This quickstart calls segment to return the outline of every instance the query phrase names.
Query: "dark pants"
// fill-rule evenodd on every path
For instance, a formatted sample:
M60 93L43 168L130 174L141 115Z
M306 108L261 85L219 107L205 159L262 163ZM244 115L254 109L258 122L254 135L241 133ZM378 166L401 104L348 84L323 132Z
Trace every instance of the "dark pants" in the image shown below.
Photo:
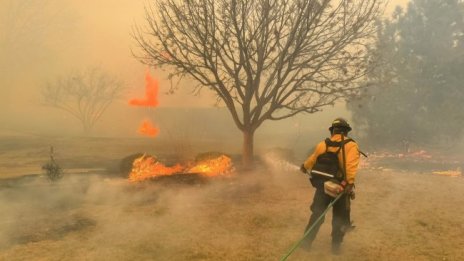
M345 232L346 229L351 225L350 220L350 197L345 194L333 205L332 233L332 244L338 244L342 243ZM312 226L325 210L334 198L331 197L326 194L325 193L323 188L317 188L314 197L311 207L312 214L310 218L307 226L305 232ZM324 222L324 217L314 228L312 232L306 237L306 243L309 244L314 240L322 223Z

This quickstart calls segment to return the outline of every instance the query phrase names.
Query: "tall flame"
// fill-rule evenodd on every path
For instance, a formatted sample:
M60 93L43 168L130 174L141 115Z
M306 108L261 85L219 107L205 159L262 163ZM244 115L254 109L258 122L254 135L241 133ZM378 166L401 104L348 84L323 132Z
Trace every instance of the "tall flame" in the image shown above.
M158 81L150 75L148 68L145 75L145 97L140 99L136 98L129 100L129 104L133 106L150 107L154 107L158 106L158 92L159 88ZM138 130L140 134L151 137L155 137L159 134L159 130L149 119L145 119L141 124Z
M145 97L140 99L135 98L130 100L128 104L135 106L152 107L156 107L158 104L158 94L159 86L158 81L151 76L148 69L147 70L145 76Z

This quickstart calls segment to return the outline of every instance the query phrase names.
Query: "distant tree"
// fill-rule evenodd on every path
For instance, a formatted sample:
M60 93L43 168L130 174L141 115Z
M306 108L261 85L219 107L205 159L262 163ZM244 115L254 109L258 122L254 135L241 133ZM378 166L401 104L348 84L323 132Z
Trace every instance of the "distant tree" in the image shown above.
M86 133L90 132L111 103L116 99L123 89L122 83L113 76L106 73L99 69L96 68L72 74L66 77L59 78L52 82L47 83L42 90L42 96L44 104L64 111L72 115L82 123L83 128Z
M401 8L397 8L391 20L383 21L378 23L378 39L373 55L380 65L368 75L369 81L376 83L375 87L368 89L362 99L354 101L348 106L353 112L355 121L364 131L364 138L372 144L381 146L388 145L401 146L411 144L421 145L426 144L437 144L443 141L451 142L462 136L464 128L464 115L462 111L462 103L464 99L464 5L462 0L413 0L409 4L405 13Z
M375 30L373 22L382 10L381 0L338 1L278 0L157 0L146 7L146 16L147 26L135 28L134 36L142 53L136 56L144 63L155 66L167 66L175 71L169 77L191 77L196 83L196 91L205 87L216 92L218 101L223 102L228 109L236 125L243 132L243 162L246 168L251 166L253 157L253 142L255 132L265 120L279 120L294 116L299 113L315 113L339 99L358 90L360 81L367 71L366 65L368 58L367 45Z

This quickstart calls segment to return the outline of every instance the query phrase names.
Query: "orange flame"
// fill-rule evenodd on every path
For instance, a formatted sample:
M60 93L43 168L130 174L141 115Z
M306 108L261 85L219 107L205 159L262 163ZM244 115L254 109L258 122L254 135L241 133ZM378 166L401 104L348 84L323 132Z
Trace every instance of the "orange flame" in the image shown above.
M143 156L134 160L132 169L128 179L132 182L141 181L167 175L180 174L188 175L189 174L199 174L211 177L214 176L222 176L227 175L233 171L232 161L229 157L222 155L217 158L206 160L193 164L188 164L187 167L177 164L171 167L168 167L157 161L154 157L144 155Z
M142 181L148 179L154 178L160 176L171 175L176 173L180 173L184 168L178 164L172 167L168 167L163 164L159 162L154 158L150 156L144 155L134 160L132 170L129 176L129 180L133 182L138 181Z
M224 155L222 155L218 157L219 158L206 160L198 163L192 167L188 169L187 173L199 173L208 176L214 176L223 175L229 173L232 169L232 162L230 158Z
M158 104L158 99L157 97L159 88L158 81L152 77L151 76L149 72L149 70L146 71L145 80L145 97L141 99L131 99L128 104L135 106L152 107L156 107Z
M147 68L145 76L145 97L141 99L133 99L129 100L129 104L133 106L154 107L158 106L158 96L157 98L159 88L158 81L151 76ZM160 130L154 126L149 120L144 120L139 127L138 132L143 135L151 137L156 137Z
M148 120L144 120L141 125L138 131L140 134L152 137L156 137L159 132L159 129L153 126L153 124Z

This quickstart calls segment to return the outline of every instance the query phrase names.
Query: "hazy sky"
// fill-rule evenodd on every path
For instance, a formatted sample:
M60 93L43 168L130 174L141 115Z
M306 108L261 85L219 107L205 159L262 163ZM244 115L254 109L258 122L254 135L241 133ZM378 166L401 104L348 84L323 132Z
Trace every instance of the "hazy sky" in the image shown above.
M7 119L14 119L15 124L21 123L25 126L41 119L42 114L57 120L70 118L63 113L40 105L40 87L59 76L91 67L98 66L119 77L129 89L121 99L112 105L110 114L130 117L132 111L126 106L128 99L144 95L144 75L146 67L136 60L131 53L131 48L136 50L134 42L130 35L133 25L144 23L144 8L145 0L101 0L97 1L83 0L0 0L0 40L7 39L13 30L9 24L14 24L26 18L32 23L23 33L17 32L12 44L0 45L0 54L4 62L0 64L0 115L7 115ZM212 107L214 103L213 94L205 89L200 96L192 96L189 80L181 83L181 90L174 95L165 95L169 88L169 82L165 79L166 73L151 69L152 74L160 80L160 94L159 101L160 107ZM388 15L397 4L405 5L406 1L392 0L386 9ZM335 113L328 108L330 117ZM344 110L343 106L338 106L337 110Z
M146 1L142 0L123 0L113 1L101 0L94 4L88 4L92 1L72 1L79 14L80 29L78 38L83 40L78 42L81 47L82 54L74 53L79 57L85 57L84 53L89 54L87 60L82 63L97 64L101 64L106 68L111 68L120 73L126 78L129 85L134 88L139 88L143 83L143 77L144 67L137 61L133 57L130 52L130 48L136 46L129 35L132 25L135 23L143 24L143 7ZM213 96L207 91L203 92L199 97L192 97L186 87L174 96L164 96L160 97L160 106L211 106L212 102L210 97ZM161 89L167 91L169 87L169 83L165 80L163 80L165 75L161 72L152 69L153 73L161 79ZM389 4L386 11L386 15L389 15L396 5L405 5L407 1L403 0L392 0ZM185 81L184 86L189 85Z
M145 67L136 60L131 53L131 47L136 48L130 35L131 27L136 23L142 24L144 13L143 8L146 0L119 0L115 1L103 0L96 1L84 0L45 0L36 2L48 3L48 8L40 9L41 5L33 6L38 13L49 11L59 18L54 20L51 31L47 36L48 41L52 41L48 46L53 49L44 65L48 70L41 69L37 81L29 79L26 84L30 88L34 88L46 79L53 79L56 75L65 74L70 71L93 66L100 66L115 74L119 75L132 90L127 95L127 99L143 91L143 84ZM160 101L160 106L210 106L214 103L210 99L212 95L206 91L199 97L192 97L189 88L185 88L174 96L168 96L161 94ZM161 92L169 90L169 84L165 79L165 74L156 70L152 70L153 74L161 80ZM405 5L406 0L392 0L388 6L386 13L390 13L397 4ZM24 0L0 0L0 8L9 2L20 2ZM65 28L62 30L55 30L55 27ZM182 86L189 85L185 81ZM21 85L20 81L15 83ZM63 25L56 25L63 22Z
M130 35L131 29L135 23L143 24L144 20L144 4L147 2L143 0L123 0L113 1L102 0L98 1L71 1L78 15L79 22L74 36L78 42L72 43L79 46L78 50L71 50L66 55L72 59L77 59L82 64L96 64L115 72L122 77L130 89L126 99L143 93L145 66L135 59L131 52L131 47L135 52L137 50L133 40ZM169 82L165 80L165 74L160 71L151 69L152 74L161 81L160 106L164 107L179 106L211 106L213 103L210 98L212 96L205 92L199 97L192 97L189 88L183 88L180 92L175 95L164 95L169 89ZM183 83L183 85L188 85L188 83Z

